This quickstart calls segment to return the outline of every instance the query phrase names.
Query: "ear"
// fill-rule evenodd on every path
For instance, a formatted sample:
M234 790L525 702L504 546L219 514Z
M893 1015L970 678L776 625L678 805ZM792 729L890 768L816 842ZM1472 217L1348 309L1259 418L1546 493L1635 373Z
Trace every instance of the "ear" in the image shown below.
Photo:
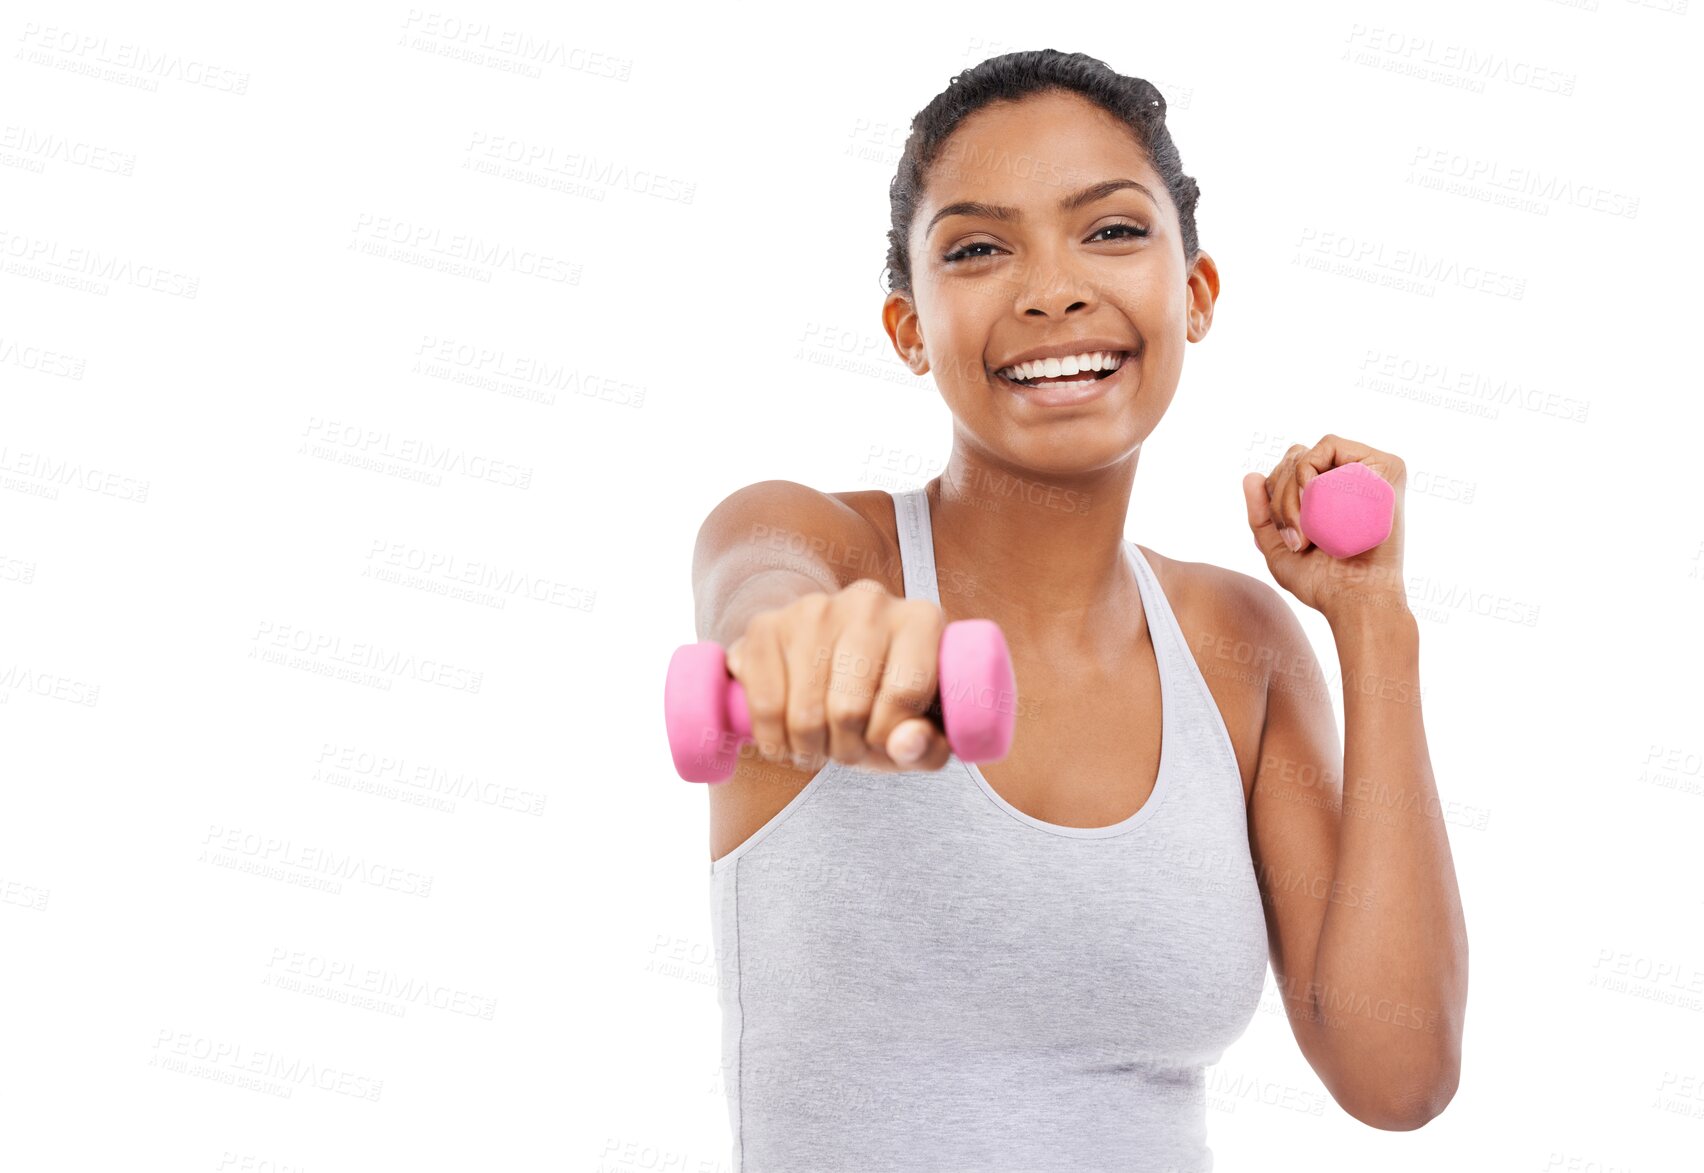
M1188 300L1187 319L1187 339L1192 342L1199 342L1207 335L1220 289L1219 275L1213 258L1206 251L1200 250L1186 280Z
M888 295L883 304L882 315L884 328L898 355L916 375L927 374L930 368L915 306L909 297L903 293L893 292Z

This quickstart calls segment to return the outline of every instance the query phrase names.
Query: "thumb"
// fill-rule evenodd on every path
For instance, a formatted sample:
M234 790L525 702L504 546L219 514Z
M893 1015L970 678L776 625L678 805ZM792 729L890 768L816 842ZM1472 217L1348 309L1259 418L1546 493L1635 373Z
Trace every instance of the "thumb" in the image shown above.
M924 718L909 718L902 721L891 731L884 748L890 759L902 766L921 760L929 749L931 740L937 732L931 722Z
M1266 487L1267 477L1257 472L1245 474L1242 482L1248 521L1258 550L1262 553L1270 566L1286 557L1296 556L1283 541L1272 516Z

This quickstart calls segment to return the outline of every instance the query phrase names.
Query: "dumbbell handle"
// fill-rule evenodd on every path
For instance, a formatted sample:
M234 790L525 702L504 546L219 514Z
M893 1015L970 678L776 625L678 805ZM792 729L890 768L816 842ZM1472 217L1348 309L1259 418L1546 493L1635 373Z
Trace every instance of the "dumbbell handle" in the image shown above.
M1379 545L1390 536L1394 519L1395 490L1390 483L1368 466L1358 461L1336 467L1311 479L1302 489L1298 523L1305 537L1326 554L1339 559L1353 557Z
M954 754L966 762L997 762L1008 753L1015 722L1016 692L1009 651L997 624L987 619L966 619L945 625L937 653L937 689L924 715L942 730ZM665 681L665 727L677 771L686 781L717 782L733 775L739 745L752 737L750 713L743 685L728 675L724 648L708 640L676 648Z

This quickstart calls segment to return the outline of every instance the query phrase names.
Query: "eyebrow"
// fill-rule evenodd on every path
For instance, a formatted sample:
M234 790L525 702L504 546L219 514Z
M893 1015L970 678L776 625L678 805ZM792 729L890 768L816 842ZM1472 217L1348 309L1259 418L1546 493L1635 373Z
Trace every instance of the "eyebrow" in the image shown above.
M1132 179L1112 179L1089 186L1063 198L1058 205L1060 212L1069 212L1124 189L1137 189L1158 206L1159 202L1148 187ZM1023 219L1020 209L974 201L961 201L945 206L936 212L925 229L926 238L937 223L948 216L959 215L978 216L1008 222Z

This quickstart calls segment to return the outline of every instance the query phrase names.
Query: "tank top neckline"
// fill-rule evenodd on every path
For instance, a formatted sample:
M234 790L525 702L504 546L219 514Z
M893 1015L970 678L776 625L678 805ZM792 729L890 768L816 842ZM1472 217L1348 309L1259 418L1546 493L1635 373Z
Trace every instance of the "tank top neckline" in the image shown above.
M1081 839L1105 838L1132 832L1152 818L1172 791L1176 764L1173 751L1182 735L1180 705L1185 703L1186 692L1179 677L1177 655L1185 654L1181 632L1157 579L1135 542L1125 539L1123 548L1134 565L1147 628L1156 654L1161 690L1161 741L1159 766L1152 791L1137 810L1117 823L1097 827L1074 827L1043 820L1020 810L999 794L974 763L964 762L955 755L949 760L963 768L995 806L1025 825L1062 837ZM896 515L905 596L924 597L939 605L932 527L926 490L922 487L891 494Z

